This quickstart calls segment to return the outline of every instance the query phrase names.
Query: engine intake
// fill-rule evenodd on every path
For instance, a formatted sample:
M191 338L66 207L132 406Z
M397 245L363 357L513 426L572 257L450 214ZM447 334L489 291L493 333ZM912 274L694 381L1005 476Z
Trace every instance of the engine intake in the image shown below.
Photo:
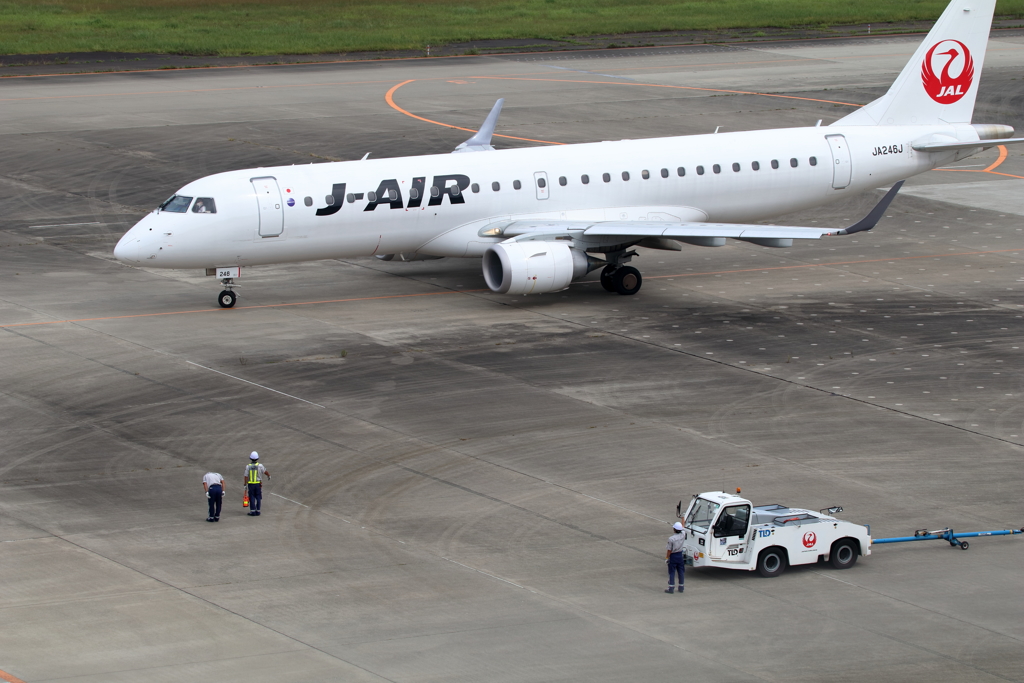
M568 243L555 241L524 241L520 242L504 242L492 246L485 251L482 262L484 279L492 291L503 294L540 294L565 289L571 281L584 275L604 263L579 250L572 249Z

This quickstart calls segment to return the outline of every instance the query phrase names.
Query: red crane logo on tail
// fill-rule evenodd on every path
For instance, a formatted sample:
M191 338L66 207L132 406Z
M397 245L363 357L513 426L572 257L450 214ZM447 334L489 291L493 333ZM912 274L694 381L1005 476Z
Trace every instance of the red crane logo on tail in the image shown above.
M928 50L922 65L922 80L925 91L935 101L942 104L951 104L957 102L967 93L972 84L974 76L974 68L973 59L968 48L962 42L952 39L939 41ZM940 74L936 75L933 63L935 57L947 57ZM955 76L950 75L950 69L955 66L959 66L959 75ZM947 48L943 51L937 52L939 47Z

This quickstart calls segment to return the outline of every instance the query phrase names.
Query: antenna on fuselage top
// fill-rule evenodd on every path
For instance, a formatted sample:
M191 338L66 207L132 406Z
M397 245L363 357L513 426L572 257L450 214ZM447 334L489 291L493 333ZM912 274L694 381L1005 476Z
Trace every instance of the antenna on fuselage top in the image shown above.
M367 152L361 159L361 161L367 159L370 153L371 152Z

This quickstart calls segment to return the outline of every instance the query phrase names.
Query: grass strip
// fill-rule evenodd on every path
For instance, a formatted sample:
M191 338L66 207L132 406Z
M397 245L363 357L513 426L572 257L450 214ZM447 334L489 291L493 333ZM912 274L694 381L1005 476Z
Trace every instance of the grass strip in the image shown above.
M930 20L937 18L947 4L946 0L712 0L689 2L677 0L407 0L179 0L0 0L0 54L34 54L76 52L113 52L232 56L241 55L305 54L420 49L433 45L504 39L564 39L579 36L676 30L711 30L766 27L787 28ZM999 0L996 14L1024 18L1024 0Z

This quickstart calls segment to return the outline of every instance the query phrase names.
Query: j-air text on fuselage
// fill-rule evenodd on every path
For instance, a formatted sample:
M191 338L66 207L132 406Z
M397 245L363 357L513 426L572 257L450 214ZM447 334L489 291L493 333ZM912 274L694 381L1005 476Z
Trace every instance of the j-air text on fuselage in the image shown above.
M187 184L123 235L113 253L125 263L155 268L202 268L222 281L221 306L235 305L234 281L243 266L374 255L382 259L415 260L446 257L482 258L483 277L496 293L525 294L559 291L598 267L604 289L626 295L637 293L643 280L639 271L628 265L639 247L680 251L683 244L716 248L733 239L770 247L791 247L794 239L815 239L870 230L880 220L904 179L1000 144L1022 143L1009 125L971 124L995 0L953 0L885 95L828 126L768 130L502 150L495 150L490 143L503 100L498 101L478 132L451 154L251 169L215 174ZM878 187L891 189L864 219L843 229L753 224L779 215L820 206Z

